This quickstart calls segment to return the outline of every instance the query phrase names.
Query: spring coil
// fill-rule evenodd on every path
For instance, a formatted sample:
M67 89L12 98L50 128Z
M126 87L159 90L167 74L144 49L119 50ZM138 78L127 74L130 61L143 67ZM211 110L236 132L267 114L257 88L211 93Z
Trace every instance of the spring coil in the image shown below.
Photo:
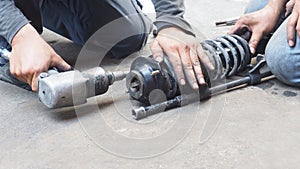
M214 72L210 72L210 77L211 81L215 81L233 76L246 70L251 62L251 55L249 46L246 40L236 35L226 35L212 40L206 40L203 42L201 44L205 52L215 68Z

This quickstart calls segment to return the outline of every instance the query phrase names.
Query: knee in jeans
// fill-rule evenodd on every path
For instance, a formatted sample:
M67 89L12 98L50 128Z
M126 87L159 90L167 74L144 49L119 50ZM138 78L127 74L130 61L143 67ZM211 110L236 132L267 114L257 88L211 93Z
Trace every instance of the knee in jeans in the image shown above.
M294 56L290 50L286 50L287 46L289 49L288 45L282 45L276 44L278 45L272 45L272 43L267 46L265 55L268 66L272 72L276 77L278 79L284 83L289 85L296 86L300 86L300 60L292 59L290 58L298 58Z
M259 10L265 7L269 1L270 0L250 0L250 1L247 6L244 12L245 14L254 12Z
M114 46L113 47L109 52L109 57L116 58L116 59L120 59L125 57L131 54L140 50L143 46L145 41L146 41L147 37L146 36L148 35L138 34L140 35L135 35L127 38L119 42Z
M111 49L110 53L112 58L122 58L127 56L135 52L140 50L145 44L145 42L146 42L152 26L152 23L146 22L141 19L139 20L135 19L131 19L125 22L129 22L127 23L123 25L124 26L119 28L122 29L127 29L125 35L119 35L122 37L118 43Z

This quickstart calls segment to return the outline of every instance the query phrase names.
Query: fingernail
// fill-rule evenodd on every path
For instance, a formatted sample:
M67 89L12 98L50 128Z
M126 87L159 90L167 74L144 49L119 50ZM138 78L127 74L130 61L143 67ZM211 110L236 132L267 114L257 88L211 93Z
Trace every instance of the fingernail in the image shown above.
M253 55L255 53L255 49L252 47L250 47L250 50Z
M185 85L185 80L183 79L181 79L180 82L181 85Z
M195 90L199 88L198 84L197 83L193 83L193 87L192 85L193 89L195 89Z
M33 92L36 92L37 91L37 87L35 86L33 86L31 87Z
M156 59L157 62L162 62L163 61L163 57L162 56L158 56Z
M288 44L289 42L289 46L292 46L290 47L294 46L294 42L291 40L289 40Z
M205 82L204 78L200 78L200 84L205 84Z

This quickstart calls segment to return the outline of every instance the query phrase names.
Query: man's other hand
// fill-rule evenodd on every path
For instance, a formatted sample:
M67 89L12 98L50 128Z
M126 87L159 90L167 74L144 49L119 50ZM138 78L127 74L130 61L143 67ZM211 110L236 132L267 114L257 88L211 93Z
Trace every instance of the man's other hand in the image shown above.
M235 25L228 34L236 34L240 36L249 38L249 44L251 51L252 55L253 54L257 51L256 50L258 44L262 39L264 35L267 35L272 32L277 22L280 15L275 12L276 10L272 7L268 5L266 7L258 11L251 13L245 15L240 18Z
M160 31L151 46L151 49L154 59L159 62L163 61L164 54L165 52L170 61L175 72L177 79L180 85L185 85L187 80L191 87L195 90L199 88L198 83L201 85L205 83L204 77L201 69L200 64L199 58L209 69L213 70L214 68L210 61L204 53L200 44L194 36L188 34L177 28L173 27L171 28L166 28Z

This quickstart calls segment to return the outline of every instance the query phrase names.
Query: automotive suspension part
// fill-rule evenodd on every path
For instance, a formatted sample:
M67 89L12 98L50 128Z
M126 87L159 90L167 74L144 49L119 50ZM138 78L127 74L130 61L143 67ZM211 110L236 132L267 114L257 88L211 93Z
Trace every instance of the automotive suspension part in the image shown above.
M132 63L130 71L126 79L126 83L130 96L134 99L146 104L146 107L135 108L132 112L133 118L137 120L162 111L176 107L182 106L195 101L209 98L213 95L244 84L253 85L261 82L264 78L272 75L269 70L260 73L261 70L266 64L263 56L259 55L258 62L255 67L251 65L252 56L247 41L236 35L227 35L214 39L216 40L206 40L200 43L206 54L215 68L213 71L208 71L201 62L201 67L207 84L200 86L198 95L195 95L193 90L187 90L188 92L181 92L182 88L177 83L172 66L166 56L161 64L150 58L139 57ZM156 90L160 90L166 97L158 97L156 93L152 98L151 93ZM231 81L226 79L239 74L243 74L244 77Z

